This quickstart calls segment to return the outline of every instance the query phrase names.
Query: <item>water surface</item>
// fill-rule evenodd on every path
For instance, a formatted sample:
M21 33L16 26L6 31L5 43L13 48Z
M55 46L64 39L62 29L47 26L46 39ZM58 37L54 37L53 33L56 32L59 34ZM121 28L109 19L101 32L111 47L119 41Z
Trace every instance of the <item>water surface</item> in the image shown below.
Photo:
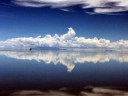
M121 96L125 96L127 94L128 88L128 52L126 51L111 51L105 50L99 51L95 50L91 51L67 50L45 50L19 51L11 51L7 50L9 51L0 51L0 96L4 95L5 96L31 96L32 94L36 94L33 96L54 96L52 95L59 96L89 96L98 94L102 94L104 96L103 94L112 94L115 92L114 94L117 94L123 92ZM28 94L30 95L25 95Z

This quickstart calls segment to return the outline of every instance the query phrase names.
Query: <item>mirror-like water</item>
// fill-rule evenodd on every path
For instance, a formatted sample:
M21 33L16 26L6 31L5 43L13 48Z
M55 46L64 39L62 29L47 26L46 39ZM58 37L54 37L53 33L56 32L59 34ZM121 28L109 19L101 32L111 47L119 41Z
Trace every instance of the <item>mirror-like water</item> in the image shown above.
M100 51L95 50L91 51L65 50L33 50L31 51L0 51L0 94L1 94L5 96L11 95L9 96L31 96L32 94L36 94L33 96L54 96L52 95L59 96L79 96L77 95L84 96L97 96L95 95L99 94L102 96L106 95L104 94L115 94L117 95L122 94L119 96L127 96L127 92L123 92L128 90L128 52L126 51L108 51L104 50Z

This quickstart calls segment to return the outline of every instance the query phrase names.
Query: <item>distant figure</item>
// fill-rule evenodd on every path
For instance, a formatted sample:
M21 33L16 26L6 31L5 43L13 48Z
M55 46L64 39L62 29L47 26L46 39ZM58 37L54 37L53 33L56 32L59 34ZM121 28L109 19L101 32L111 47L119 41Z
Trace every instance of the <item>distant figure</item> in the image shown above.
M28 49L31 51L32 49L33 48Z

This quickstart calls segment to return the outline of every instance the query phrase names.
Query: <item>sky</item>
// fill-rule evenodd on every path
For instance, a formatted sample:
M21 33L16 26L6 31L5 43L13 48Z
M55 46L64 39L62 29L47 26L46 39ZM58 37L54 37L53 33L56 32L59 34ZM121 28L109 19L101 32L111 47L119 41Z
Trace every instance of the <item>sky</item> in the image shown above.
M9 47L32 47L30 46L37 47L41 46L60 47L104 47L108 46L113 47L118 47L123 46L124 48L128 48L128 1L126 0L76 0L72 1L66 0L15 0L1 0L0 3L0 48ZM51 38L51 41L48 40ZM29 39L31 38L32 40ZM41 43L44 42L46 43ZM71 46L68 45L70 44Z

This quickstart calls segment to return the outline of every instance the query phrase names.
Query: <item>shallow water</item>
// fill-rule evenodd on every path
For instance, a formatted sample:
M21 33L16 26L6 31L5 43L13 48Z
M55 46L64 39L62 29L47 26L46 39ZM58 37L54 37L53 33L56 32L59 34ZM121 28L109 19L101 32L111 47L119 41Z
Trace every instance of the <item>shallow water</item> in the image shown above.
M128 96L128 92L127 94L128 88L128 52L126 51L108 51L104 50L100 51L95 50L91 51L68 50L43 50L21 51L11 51L7 50L9 51L0 51L0 96L30 96L34 94L34 96L79 96L97 96L103 96L107 94L112 94L112 96L118 95L121 96Z

